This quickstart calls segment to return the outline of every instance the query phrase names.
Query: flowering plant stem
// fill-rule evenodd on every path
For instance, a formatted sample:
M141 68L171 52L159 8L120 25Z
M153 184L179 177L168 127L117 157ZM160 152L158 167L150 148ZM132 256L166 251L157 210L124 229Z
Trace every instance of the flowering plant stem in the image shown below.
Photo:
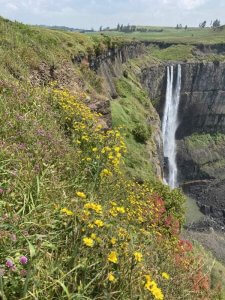
M0 295L2 299L3 300L7 300L6 296L5 296L3 288L3 283L1 275L0 277L0 292L1 294Z
M28 289L28 284L31 276L32 268L32 264L30 260L28 267L26 279L24 285L24 287L22 293L22 298L25 297Z

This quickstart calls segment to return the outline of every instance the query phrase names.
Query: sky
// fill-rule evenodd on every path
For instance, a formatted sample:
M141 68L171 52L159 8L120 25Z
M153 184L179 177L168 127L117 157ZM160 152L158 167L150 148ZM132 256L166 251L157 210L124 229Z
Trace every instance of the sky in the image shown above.
M225 23L225 0L0 0L0 15L11 20L16 20L28 24L61 25L76 28L82 28L86 29L93 28L98 29L101 25L106 28L107 26L114 27L119 23L122 24L143 25L176 26L176 24L180 24L191 26L198 26L199 23L207 19L209 25L211 20L220 19L223 24Z

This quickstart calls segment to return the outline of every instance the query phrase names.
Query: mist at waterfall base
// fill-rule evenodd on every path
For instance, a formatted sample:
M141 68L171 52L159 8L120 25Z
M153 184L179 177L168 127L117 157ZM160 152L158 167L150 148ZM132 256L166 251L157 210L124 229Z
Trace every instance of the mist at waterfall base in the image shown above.
M180 100L181 84L181 65L177 65L177 70L176 83L174 87L174 81L175 75L174 77L175 70L174 66L167 66L167 80L166 99L163 118L162 125L163 142L164 150L164 157L168 159L168 178L164 178L165 183L169 185L173 189L178 187L178 174L176 156L176 139L175 137L178 126L178 112Z

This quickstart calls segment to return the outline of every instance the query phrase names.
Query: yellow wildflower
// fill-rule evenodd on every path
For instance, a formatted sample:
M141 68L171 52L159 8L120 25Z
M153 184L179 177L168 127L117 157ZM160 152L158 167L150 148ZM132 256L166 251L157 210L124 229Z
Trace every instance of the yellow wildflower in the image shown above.
M103 175L107 176L111 176L112 175L111 171L107 170L109 169L104 169L103 171L102 169L101 176L105 176Z
M125 212L125 208L123 207L118 207L116 208L119 213L124 214Z
M96 147L92 149L93 152L97 152L98 150Z
M62 208L64 209L61 209L61 212L66 214L67 216L71 216L75 214L70 210L66 208Z
M116 244L117 240L117 239L113 237L111 240L111 244L114 245Z
M108 261L109 261L116 264L117 262L118 264L118 260L117 253L114 251L112 251L108 256Z
M148 275L145 276L146 280L145 288L150 291L156 300L163 300L164 298L164 296L160 288L159 289L155 281L151 281L151 277Z
M113 208L109 210L109 213L114 217L116 217L118 215L117 212L116 208Z
M99 227L103 227L104 226L104 222L101 220L97 220L93 223L95 223L95 225Z
M134 252L134 256L136 261L139 262L143 261L142 260L143 255L139 252Z
M108 280L111 282L115 282L116 280L116 279L112 272L111 271L108 275Z
M171 279L170 278L170 275L168 273L164 272L163 271L162 276L163 278L167 280Z
M95 211L96 213L101 214L102 214L102 206L99 204L93 203L94 202L90 203L86 203L84 207L86 209L91 209Z
M95 240L97 236L95 235L97 234L92 233L91 236L92 239Z
M86 199L86 195L82 192L76 192L76 195L81 198Z
M93 247L94 245L94 240L92 238L84 237L83 239L83 243L87 246L89 247Z

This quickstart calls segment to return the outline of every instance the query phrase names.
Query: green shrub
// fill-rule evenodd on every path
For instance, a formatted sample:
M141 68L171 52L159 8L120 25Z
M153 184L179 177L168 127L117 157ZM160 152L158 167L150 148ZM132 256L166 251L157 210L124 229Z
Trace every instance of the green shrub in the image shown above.
M140 143L146 143L150 136L150 132L147 127L142 124L138 123L132 131L132 133L134 136L136 141Z

